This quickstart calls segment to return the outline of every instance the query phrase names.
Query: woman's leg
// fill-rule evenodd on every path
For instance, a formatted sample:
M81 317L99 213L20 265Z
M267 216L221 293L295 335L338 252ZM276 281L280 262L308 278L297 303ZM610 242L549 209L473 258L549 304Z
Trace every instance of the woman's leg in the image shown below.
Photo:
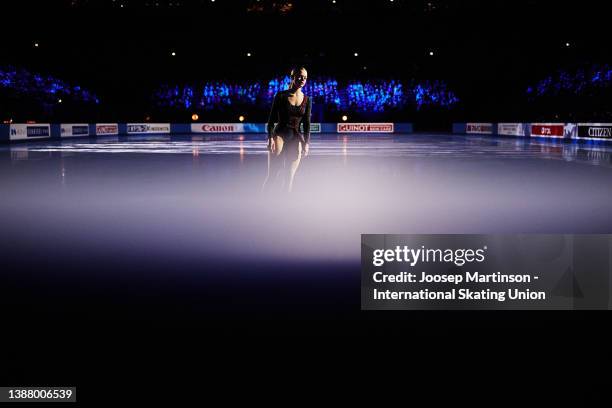
M288 184L288 192L291 192L293 188L293 183L295 175L300 163L301 157L302 144L297 139L292 143L290 150L288 145L287 148L287 161L289 165Z
M267 175L265 179L262 187L262 191L265 191L269 183L274 184L277 179L280 171L283 166L283 162L284 158L281 154L284 148L284 142L282 137L276 136L274 137L275 143L275 151L268 151L268 168Z

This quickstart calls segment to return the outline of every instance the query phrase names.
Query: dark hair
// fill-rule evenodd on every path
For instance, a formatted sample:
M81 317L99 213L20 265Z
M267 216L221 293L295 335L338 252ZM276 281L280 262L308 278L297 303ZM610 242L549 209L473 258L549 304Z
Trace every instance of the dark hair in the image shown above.
M307 71L307 70L304 66L298 65L297 65L293 67L292 68L290 71L290 77L292 77L297 73L298 73L303 69Z

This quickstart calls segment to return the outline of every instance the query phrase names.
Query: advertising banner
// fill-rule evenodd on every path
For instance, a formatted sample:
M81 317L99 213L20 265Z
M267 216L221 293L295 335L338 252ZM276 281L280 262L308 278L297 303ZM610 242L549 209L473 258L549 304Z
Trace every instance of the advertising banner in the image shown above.
M565 127L564 123L531 123L531 136L536 137L544 137L563 138L565 133Z
M576 138L577 136L577 124L573 123L566 123L564 127L564 137L567 138Z
M265 133L265 125L263 125L252 123L191 123L191 133L261 133Z
M50 124L11 124L9 132L10 140L23 140L41 138L49 138L51 135L50 128Z
M340 133L394 133L394 123L337 123L337 132Z
M311 123L310 126L310 133L321 133L321 124L319 123ZM303 131L303 123L300 127L300 131L304 132Z
M492 134L493 132L493 124L491 123L466 123L466 134Z
M605 139L612 140L612 123L579 123L577 126L577 138L596 139Z
M118 135L119 132L117 123L106 123L108 124L101 123L97 123L96 126L95 131L96 135Z
M127 134L149 134L170 133L170 123L127 123Z
M89 136L89 124L61 124L61 137Z
M523 123L498 123L498 135L517 136L525 136L525 128Z

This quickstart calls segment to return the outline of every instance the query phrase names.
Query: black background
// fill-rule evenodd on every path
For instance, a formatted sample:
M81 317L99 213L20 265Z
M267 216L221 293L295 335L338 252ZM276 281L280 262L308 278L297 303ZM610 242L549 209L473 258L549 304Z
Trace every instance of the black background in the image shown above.
M360 280L329 279L322 283L305 279L262 284L253 281L222 285L212 281L208 294L184 281L153 288L126 279L120 289L103 280L84 282L67 278L32 283L23 271L45 268L70 276L83 269L145 268L151 273L166 266L129 259L74 259L69 265L55 262L52 254L10 253L1 260L4 283L1 294L2 314L1 383L8 385L77 385L80 404L115 403L118 395L134 403L191 398L204 402L214 394L229 401L241 396L251 400L277 398L288 404L331 390L343 399L371 393L409 400L425 385L435 390L434 398L441 398L448 384L464 384L462 391L477 399L488 391L502 398L533 388L552 398L576 394L583 402L602 394L609 375L609 312L368 312L359 310ZM213 10L208 3L180 9L129 8L124 11L95 2L74 8L67 2L3 2L0 64L13 64L76 81L100 94L107 112L116 112L119 118L140 115L148 102L150 89L161 81L209 78L269 78L296 61L308 63L314 73L359 76L365 62L372 76L406 75L446 79L466 101L464 117L510 119L524 113L518 103L526 85L560 66L610 61L606 16L601 2L469 1L448 3L433 15L422 12L422 2L408 4L400 14L370 2L344 2L350 11L330 10L310 6L293 15L247 15L241 7L217 0L222 7ZM322 268L330 265L275 265L261 269ZM359 265L336 265L337 272L356 269ZM361 53L358 64L350 58L355 48ZM252 50L254 57L246 65L245 50ZM176 50L177 58L169 58L168 50ZM37 290L20 291L24 284ZM426 55L433 47L436 57Z
M604 3L588 0L580 2L516 1L386 1L339 1L335 6L328 1L294 1L291 13L275 12L271 6L259 13L247 11L254 1L186 1L179 7L170 7L167 1L159 1L160 7L145 6L143 1L125 1L126 8L118 8L119 1L39 1L5 1L4 35L0 39L0 64L10 64L74 81L95 92L101 97L100 115L120 120L141 120L151 112L151 93L162 83L186 83L206 79L268 79L282 75L295 63L307 64L312 75L331 75L337 78L388 78L444 79L463 101L450 119L466 121L519 121L573 114L583 107L584 102L547 100L540 106L526 104L526 88L559 69L569 69L595 63L609 63L611 59ZM606 99L599 94L592 106L601 105ZM446 113L434 119L448 120ZM428 2L437 6L429 11Z

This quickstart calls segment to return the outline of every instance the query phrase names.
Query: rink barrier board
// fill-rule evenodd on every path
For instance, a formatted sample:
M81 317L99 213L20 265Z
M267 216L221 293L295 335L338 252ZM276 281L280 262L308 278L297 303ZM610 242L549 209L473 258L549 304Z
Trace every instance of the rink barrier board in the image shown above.
M525 123L513 122L491 123L491 133L479 132L486 123L477 123L453 123L452 128L452 134L459 134L487 136L518 137L540 138L553 140L612 141L612 123L577 123L555 122L541 122Z
M8 142L9 140L9 125L7 124L0 124L0 142Z
M242 133L263 134L267 133L267 123L135 123L105 123L53 123L41 124L37 123L29 124L0 124L0 142L8 142L30 140L60 140L67 137L72 138L86 138L109 135L122 136L133 136L157 134L175 135L186 134ZM311 135L323 133L338 133L339 125L350 125L350 121L340 123L311 123ZM385 133L413 133L413 123L388 123L393 131ZM29 132L40 126L49 126L48 135L28 137ZM378 134L382 132L372 131L367 131L368 127L363 127L364 131L358 131L350 133ZM371 128L376 128L380 123L370 121ZM78 129L79 135L65 129ZM11 138L11 129L15 135Z
M563 125L564 131L563 137L552 135L551 139L566 140L612 141L612 123L525 123L492 123L492 133L466 133L469 124L473 125L476 123L452 123L452 134L470 134L483 136L524 137L549 138L545 135L531 133L535 124L541 130L543 125L554 126ZM12 141L43 140L49 139L58 140L62 139L61 128L62 124L57 123L45 124L36 123L34 124L0 124L0 142L7 143ZM89 135L71 136L75 138L93 137L107 135L128 136L127 123L89 123ZM49 136L23 137L17 139L17 135L11 136L11 127L30 127L34 128L49 125ZM192 123L171 123L169 134L192 134ZM337 133L337 123L319 123L317 132L314 128L311 134L324 133ZM240 133L266 133L266 123L256 123L254 124L243 124L249 127ZM394 133L413 133L413 123L394 123ZM511 130L513 126L517 129L521 129L524 134L512 134ZM96 129L105 129L105 133L98 133ZM471 126L470 129L478 129L478 127ZM139 134L130 134L131 137Z

